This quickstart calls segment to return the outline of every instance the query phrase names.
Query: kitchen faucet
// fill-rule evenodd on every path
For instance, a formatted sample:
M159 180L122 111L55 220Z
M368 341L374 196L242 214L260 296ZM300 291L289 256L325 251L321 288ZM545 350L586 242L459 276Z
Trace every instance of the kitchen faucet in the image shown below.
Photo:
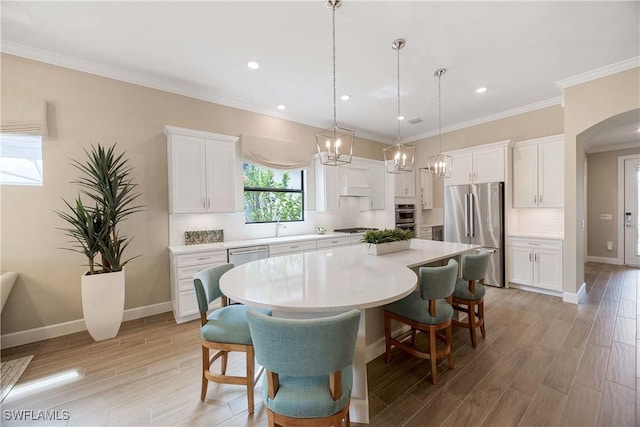
M286 228L286 225L281 223L282 222L278 221L276 223L276 236L274 237L280 237L280 229L282 228Z

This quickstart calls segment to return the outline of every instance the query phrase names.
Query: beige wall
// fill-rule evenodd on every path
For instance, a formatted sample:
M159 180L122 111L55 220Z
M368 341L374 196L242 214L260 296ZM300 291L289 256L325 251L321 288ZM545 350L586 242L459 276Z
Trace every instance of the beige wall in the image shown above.
M63 208L62 198L73 200L79 190L69 182L78 174L69 164L70 159L84 159L83 149L97 143L109 145L117 141L119 149L127 152L146 210L132 217L122 231L135 237L127 253L142 256L127 266L126 309L170 301L168 253L167 167L166 142L163 132L165 124L236 136L244 133L288 141L302 141L315 146L314 133L320 130L312 127L105 78L3 54L1 66L1 89L16 88L44 97L48 103L49 136L43 141L44 187L1 186L1 268L5 271L16 271L21 273L2 313L2 334L62 323L82 318L80 287L80 276L85 269L82 255L59 249L68 247L67 240L57 228L65 225L52 211ZM360 139L354 149L356 156L381 160L383 144Z
M618 158L622 156L640 155L640 148L634 149L612 151L608 152L587 154L587 248L587 256L613 258L618 258L618 228L621 224L622 213L618 212ZM600 214L612 214L612 220L600 220ZM613 241L613 251L606 251L606 241Z
M565 112L564 120L565 126L565 235L564 258L564 291L576 293L584 282L585 236L584 224L586 219L585 182L584 164L586 158L583 145L579 135L593 126L611 117L640 107L640 68L636 68L567 88L564 92Z

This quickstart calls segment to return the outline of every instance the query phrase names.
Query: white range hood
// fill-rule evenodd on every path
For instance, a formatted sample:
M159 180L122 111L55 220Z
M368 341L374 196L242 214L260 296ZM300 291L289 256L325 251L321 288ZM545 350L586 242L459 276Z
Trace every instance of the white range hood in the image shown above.
M359 197L371 197L372 192L367 175L368 175L368 169L359 169L343 166L340 171L341 182L340 189L340 196Z

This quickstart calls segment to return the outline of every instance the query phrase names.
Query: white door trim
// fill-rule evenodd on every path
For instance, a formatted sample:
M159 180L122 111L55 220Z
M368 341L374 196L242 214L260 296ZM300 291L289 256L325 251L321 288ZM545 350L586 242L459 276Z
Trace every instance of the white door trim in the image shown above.
M617 229L618 239L617 250L617 261L619 265L624 265L624 223L623 219L624 205L624 161L631 159L640 159L640 155L630 155L626 156L618 156L618 208Z

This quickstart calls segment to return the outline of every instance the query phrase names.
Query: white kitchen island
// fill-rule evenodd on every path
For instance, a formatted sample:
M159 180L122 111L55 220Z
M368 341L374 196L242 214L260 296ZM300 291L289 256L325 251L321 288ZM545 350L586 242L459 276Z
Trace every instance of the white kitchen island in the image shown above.
M367 336L367 325L377 320L381 323L381 306L397 300L416 290L417 276L410 268L457 256L480 247L474 245L413 239L409 250L379 256L367 255L367 244L355 246L338 247L320 251L286 255L254 261L234 268L223 275L220 284L222 292L233 300L250 306L271 309L277 317L317 317L339 313L352 309L360 309L362 314L353 365L354 375L350 416L354 422L368 423L369 417L367 381L366 376L367 342L375 343L379 341L381 330L372 331L376 336Z

